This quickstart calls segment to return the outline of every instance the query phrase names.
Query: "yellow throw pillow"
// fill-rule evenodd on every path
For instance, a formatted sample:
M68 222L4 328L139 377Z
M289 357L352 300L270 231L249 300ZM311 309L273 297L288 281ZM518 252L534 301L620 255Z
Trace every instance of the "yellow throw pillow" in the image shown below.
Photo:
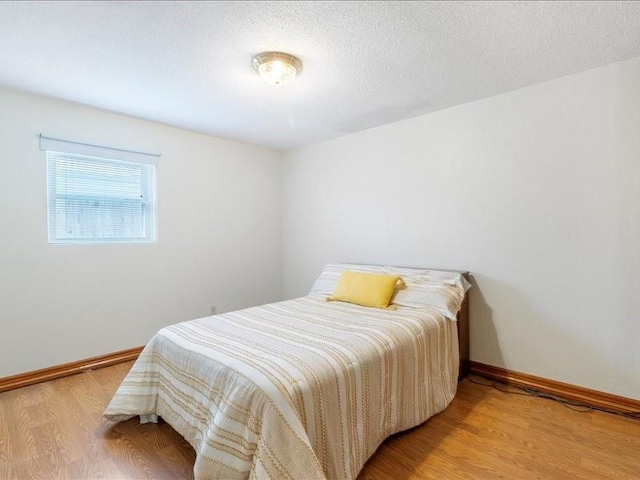
M370 307L381 308L394 308L396 307L388 307L397 285L401 289L405 284L399 276L387 274L379 274L349 271L348 270L343 272L333 295L326 300L332 301L341 301Z

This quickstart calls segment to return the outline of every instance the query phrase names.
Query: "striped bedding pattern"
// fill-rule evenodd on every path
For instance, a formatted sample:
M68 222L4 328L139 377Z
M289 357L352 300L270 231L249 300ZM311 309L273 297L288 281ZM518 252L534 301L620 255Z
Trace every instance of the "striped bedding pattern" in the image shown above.
M447 406L456 393L458 356L456 325L434 310L403 307L393 310L374 309L340 302L326 302L324 295L313 295L177 324L161 329L150 341L119 388L104 414L110 421L123 421L139 415L142 421L156 421L160 416L188 441L196 451L195 479L354 479L368 459L388 435L418 425Z

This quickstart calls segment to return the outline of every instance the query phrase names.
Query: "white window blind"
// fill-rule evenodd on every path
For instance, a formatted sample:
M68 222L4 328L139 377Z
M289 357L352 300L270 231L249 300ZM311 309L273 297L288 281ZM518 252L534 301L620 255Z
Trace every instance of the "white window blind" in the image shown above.
M147 243L155 241L156 233L155 189L155 164L143 163L47 150L48 217L49 243L115 243L138 242Z

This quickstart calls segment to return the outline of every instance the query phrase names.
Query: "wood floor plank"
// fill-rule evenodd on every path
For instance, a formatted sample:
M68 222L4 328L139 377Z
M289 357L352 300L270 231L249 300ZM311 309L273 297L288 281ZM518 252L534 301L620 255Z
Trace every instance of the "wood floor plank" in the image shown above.
M504 393L466 380L460 384L457 396L446 410L418 427L389 438L370 459L359 476L359 480L420 480L556 479L560 478L634 480L640 479L640 421L598 412L578 413L550 400ZM101 414L131 366L130 362L0 394L0 479L60 478L71 479L192 479L195 453L188 443L165 422L141 425L137 419L115 424L103 421Z
M97 462L89 461L82 459L69 466L69 478L74 479L123 479L127 477L114 461L110 459L101 460Z
M6 478L10 478L10 476L11 464L3 459L1 457L0 460L0 478L4 479ZM3 445L0 445L0 451L3 447Z
M22 397L19 392L15 391L7 392L8 398L4 409L6 420L7 432L7 454L10 460L20 462L36 457L38 453L36 448L30 421L30 417L26 406L29 402L21 402Z
M5 413L5 405L0 401L0 478L6 478L8 470L8 464L12 459L10 456L10 451L9 438L10 432L7 417Z

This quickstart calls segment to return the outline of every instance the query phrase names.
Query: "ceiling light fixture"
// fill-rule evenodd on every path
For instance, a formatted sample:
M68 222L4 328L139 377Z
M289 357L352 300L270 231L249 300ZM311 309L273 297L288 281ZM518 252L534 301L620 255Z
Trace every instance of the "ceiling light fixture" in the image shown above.
M296 56L281 52L262 52L254 57L252 61L253 68L258 72L264 81L272 85L280 86L285 85L293 81L297 74L301 73L302 63Z

